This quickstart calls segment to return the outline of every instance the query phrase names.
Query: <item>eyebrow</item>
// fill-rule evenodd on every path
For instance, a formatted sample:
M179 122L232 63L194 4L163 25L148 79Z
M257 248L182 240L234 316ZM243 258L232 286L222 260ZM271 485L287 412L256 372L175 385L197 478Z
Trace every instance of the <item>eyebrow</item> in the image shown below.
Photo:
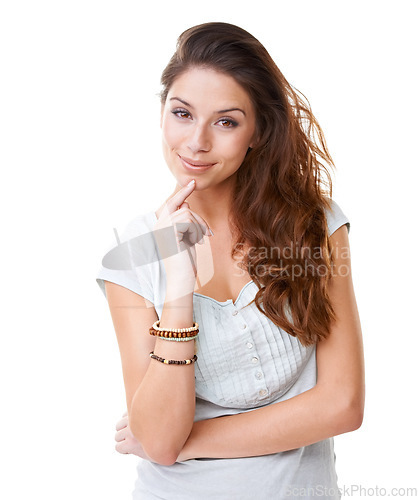
M245 117L246 115L246 113L240 108L230 108L226 109L220 110L215 113L220 114L221 114L233 111L240 111ZM189 108L194 109L194 107L189 103L182 99L178 97L174 97L170 98L170 101L175 100L176 100L182 103L186 106L191 107Z

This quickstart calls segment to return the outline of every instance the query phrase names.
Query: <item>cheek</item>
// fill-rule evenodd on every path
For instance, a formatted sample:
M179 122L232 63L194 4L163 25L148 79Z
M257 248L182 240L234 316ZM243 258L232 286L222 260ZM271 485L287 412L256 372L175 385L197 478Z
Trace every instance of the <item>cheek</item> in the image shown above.
M163 141L168 148L175 149L181 147L185 139L185 135L186 131L184 127L178 125L178 123L174 122L174 118L170 116L164 118L162 129L162 137Z
M176 141L175 134L172 128L165 126L162 129L162 136L163 144L167 147L169 148L173 146Z
M176 164L177 152L180 148L182 141L180 132L179 127L174 126L166 121L164 121L161 128L162 150L163 156L167 165L171 171L176 168Z
M170 149L165 141L165 140L163 137L162 144L162 150L163 156L167 164L169 164L170 150Z
M167 165L170 167L171 163L172 163L171 159L173 146L173 140L169 133L168 135L166 130L162 129L162 133L161 137L162 141L162 153Z
M230 161L236 163L240 165L244 158L248 149L249 140L246 135L237 135L224 143L223 148L224 153L224 157Z

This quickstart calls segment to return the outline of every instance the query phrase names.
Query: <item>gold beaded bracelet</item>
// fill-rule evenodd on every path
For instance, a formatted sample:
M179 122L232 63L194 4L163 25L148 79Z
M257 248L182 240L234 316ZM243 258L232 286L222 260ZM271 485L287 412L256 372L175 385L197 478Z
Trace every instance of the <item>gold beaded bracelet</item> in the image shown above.
M172 364L179 365L186 365L193 364L196 360L197 362L197 355L195 354L191 359L181 360L169 360L155 355L153 351L151 351L150 354L150 358L154 359L164 364L168 364L168 365Z

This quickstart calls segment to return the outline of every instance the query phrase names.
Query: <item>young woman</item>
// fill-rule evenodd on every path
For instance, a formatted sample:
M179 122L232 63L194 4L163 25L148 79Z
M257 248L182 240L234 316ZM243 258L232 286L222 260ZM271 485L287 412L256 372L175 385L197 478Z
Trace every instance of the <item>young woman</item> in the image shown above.
M332 436L358 429L363 419L364 377L361 328L352 284L348 235L350 222L331 197L331 180L325 165L333 165L319 126L308 105L288 83L260 42L241 28L226 23L208 23L188 29L179 37L177 49L162 75L161 122L164 157L176 183L173 193L160 207L132 220L117 245L105 258L97 280L107 298L120 349L128 412L117 425L116 450L140 456L134 499L218 499L339 498Z

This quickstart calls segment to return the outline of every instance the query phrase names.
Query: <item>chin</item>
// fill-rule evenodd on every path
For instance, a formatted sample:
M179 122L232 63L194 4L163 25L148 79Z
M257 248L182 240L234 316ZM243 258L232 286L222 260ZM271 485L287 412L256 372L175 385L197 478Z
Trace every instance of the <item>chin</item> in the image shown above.
M199 187L202 183L200 179L197 178L192 175L185 174L184 172L180 172L171 170L171 174L172 174L178 186L183 187L185 187L193 178L196 182L196 185L195 190L200 188Z

